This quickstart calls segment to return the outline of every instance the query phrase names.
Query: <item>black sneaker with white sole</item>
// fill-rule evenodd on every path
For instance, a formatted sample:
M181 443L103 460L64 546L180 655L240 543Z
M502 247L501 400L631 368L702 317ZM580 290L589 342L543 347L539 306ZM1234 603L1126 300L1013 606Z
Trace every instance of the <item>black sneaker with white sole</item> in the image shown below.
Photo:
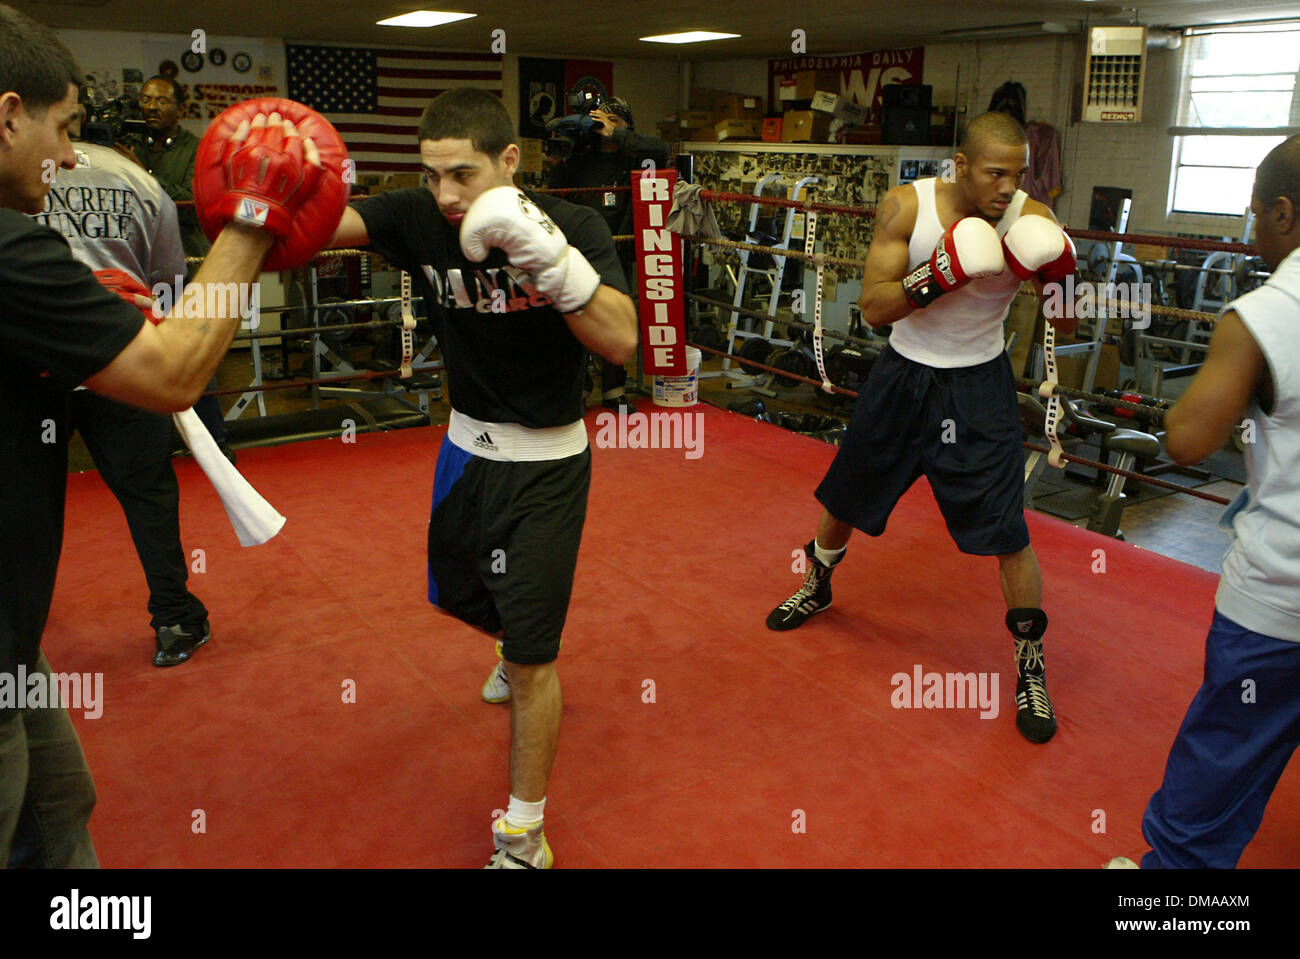
M829 567L816 558L814 542L804 547L808 565L804 583L798 591L769 614L765 624L770 630L783 631L799 628L809 617L830 608L832 597L830 579L833 569L843 558L844 553Z

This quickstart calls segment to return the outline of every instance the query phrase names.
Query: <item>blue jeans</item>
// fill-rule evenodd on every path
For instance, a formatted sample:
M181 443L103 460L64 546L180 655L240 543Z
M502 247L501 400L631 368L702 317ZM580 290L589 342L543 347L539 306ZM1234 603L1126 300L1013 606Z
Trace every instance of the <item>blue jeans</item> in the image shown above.
M7 710L0 714L0 863L12 868L98 868L98 862L88 830L88 822L96 800L94 784L67 709L42 707ZM36 665L49 682L49 666L42 652Z
M1161 788L1152 796L1143 820L1143 834L1153 849L1143 857L1142 868L1235 868L1241 854L1258 829L1271 794L1300 741L1300 643L1279 640L1244 629L1216 611L1207 640L1204 678L1173 743Z

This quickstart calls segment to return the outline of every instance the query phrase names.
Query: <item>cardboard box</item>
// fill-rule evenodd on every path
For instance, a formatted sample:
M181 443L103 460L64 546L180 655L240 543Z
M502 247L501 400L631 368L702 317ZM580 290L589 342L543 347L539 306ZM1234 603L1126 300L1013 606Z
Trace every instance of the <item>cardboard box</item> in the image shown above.
M787 143L798 142L827 143L829 134L829 127L832 119L828 114L809 111L786 111L783 116L782 133L782 141Z
M690 110L704 110L712 112L716 101L720 98L730 95L729 91L707 88L692 88L689 95L688 106Z
M760 138L762 130L761 126L756 120L728 119L721 121L714 126L716 141L721 142L732 140L756 140Z
M792 82L782 80L780 91L781 100L811 100L819 90L828 90L838 95L842 82L840 71L813 70L796 72Z
M1119 369L1118 347L1103 344L1094 379L1093 390L1098 391L1117 388ZM1058 358L1058 381L1064 386L1075 389L1081 389L1089 358L1087 354Z
M692 141L711 142L714 138L712 115L710 111L683 111L660 122L657 127L659 138L667 142Z
M781 142L782 138L783 117L768 117L763 120L762 131L762 140L768 142Z
M695 129L703 127L711 127L715 121L711 109L692 109L690 110L683 110L664 118L663 123L673 123L684 129Z
M717 99L713 106L713 115L715 122L732 119L751 120L761 121L763 117L763 99L759 96L747 96L736 94L729 94Z
M846 97L825 91L818 91L814 96L811 102L811 110L829 114L850 126L858 126L864 124L867 120L869 112L868 108L854 103Z
M846 131L845 144L860 145L874 145L881 144L883 132L881 126L877 124L851 128Z
M703 127L675 127L675 133L671 136L665 136L661 134L660 138L670 143L695 142L715 142L716 138L714 127L712 125Z

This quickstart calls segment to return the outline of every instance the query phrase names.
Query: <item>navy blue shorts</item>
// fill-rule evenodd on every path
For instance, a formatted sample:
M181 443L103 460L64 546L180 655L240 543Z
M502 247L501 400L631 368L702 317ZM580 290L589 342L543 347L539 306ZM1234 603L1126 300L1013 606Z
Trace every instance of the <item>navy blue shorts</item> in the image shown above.
M466 452L445 438L437 462L428 535L429 601L444 611L488 633L501 633L504 659L515 664L536 665L556 660L570 599L586 509L591 470L591 450L564 459L536 462L504 462L489 460Z
M1023 503L1024 469L1020 421L1013 374L1006 353L977 366L948 369L932 368L906 359L888 347L873 366L855 406L846 436L815 496L835 518L873 536L881 535L898 500L922 474L928 478L953 540L962 552L979 555L1003 555L1017 552L1030 544Z

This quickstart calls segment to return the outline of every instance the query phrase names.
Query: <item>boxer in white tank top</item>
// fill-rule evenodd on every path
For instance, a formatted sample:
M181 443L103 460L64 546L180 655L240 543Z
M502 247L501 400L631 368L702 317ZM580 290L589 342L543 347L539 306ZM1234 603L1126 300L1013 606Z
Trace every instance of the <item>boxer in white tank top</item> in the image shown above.
M879 536L895 502L919 475L927 475L957 546L967 553L998 556L1008 627L1016 641L1018 728L1031 742L1047 742L1057 726L1045 683L1041 637L1046 628L1040 571L1023 518L1023 465L1014 381L1003 348L1003 322L1023 277L1041 285L1074 271L1073 249L1048 208L1018 189L1028 168L1029 152L1023 129L1007 114L987 113L971 121L955 159L953 180L929 179L889 190L879 208L859 303L865 320L874 328L893 324L889 347L877 362L859 399L844 444L816 494L825 507L813 542L808 545L808 575L802 588L767 617L771 630L793 629L830 605L830 575L855 527ZM954 457L938 447L930 426L956 418L962 452ZM955 401L952 415L934 404ZM1057 328L1070 333L1074 322L1065 320Z

